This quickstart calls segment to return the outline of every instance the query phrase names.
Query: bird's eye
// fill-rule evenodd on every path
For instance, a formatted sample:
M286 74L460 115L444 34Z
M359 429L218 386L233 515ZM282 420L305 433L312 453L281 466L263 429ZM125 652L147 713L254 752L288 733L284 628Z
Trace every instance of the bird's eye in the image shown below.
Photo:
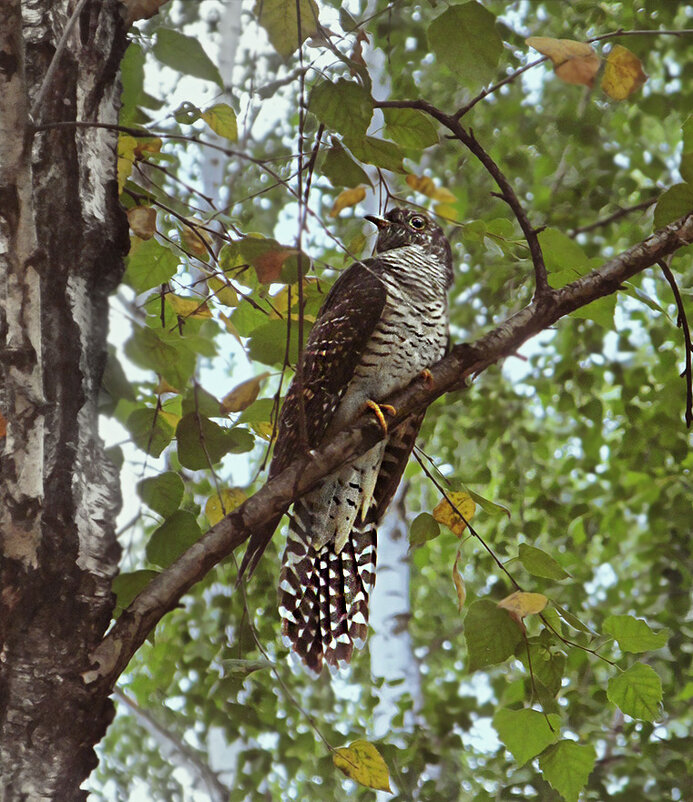
M426 226L426 221L424 217L418 216L413 216L410 221L410 225L413 229L418 230L423 230Z

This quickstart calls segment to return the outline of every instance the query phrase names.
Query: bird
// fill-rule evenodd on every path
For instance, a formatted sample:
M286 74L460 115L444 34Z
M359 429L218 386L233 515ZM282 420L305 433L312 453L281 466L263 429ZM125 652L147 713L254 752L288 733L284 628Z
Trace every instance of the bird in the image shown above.
M374 410L386 432L384 438L370 450L323 479L316 487L294 503L280 575L278 598L284 638L310 671L318 675L325 663L336 667L350 663L354 648L362 648L368 635L368 601L375 582L377 528L399 484L425 414L415 412L390 432L382 413L385 399L428 371L449 349L448 292L453 282L452 248L441 227L424 212L395 206L383 216L365 216L378 230L373 256L356 262L342 272L328 293L307 340L301 361L282 406L269 477L278 475L302 449L314 448L356 419L368 406ZM252 574L282 515L252 534L238 575Z

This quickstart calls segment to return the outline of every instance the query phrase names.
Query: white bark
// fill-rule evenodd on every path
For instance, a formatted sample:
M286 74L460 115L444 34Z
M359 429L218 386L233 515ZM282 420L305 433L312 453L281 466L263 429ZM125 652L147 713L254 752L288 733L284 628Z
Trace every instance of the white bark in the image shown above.
M411 614L410 597L410 567L408 549L408 526L405 516L404 502L406 491L404 483L399 489L387 514L378 529L378 552L377 579L370 603L370 622L374 631L370 643L372 677L385 679L379 691L379 702L374 712L373 729L376 738L384 737L391 729L392 720L398 709L398 703L404 694L409 694L413 701L413 709L406 712L404 719L404 730L414 730L416 712L422 705L421 678L407 625ZM394 686L390 683L402 679L406 681Z

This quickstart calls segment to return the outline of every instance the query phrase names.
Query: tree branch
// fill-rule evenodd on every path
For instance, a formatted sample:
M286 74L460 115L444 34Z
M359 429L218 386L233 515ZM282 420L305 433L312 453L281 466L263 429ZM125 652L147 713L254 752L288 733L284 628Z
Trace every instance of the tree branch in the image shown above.
M574 237L581 233L586 233L607 225L628 215L633 212L647 209L654 204L659 198L654 197L628 207L620 207L613 213L603 218L584 226L575 228L570 231L570 236Z
M666 262L662 258L658 263L673 293L677 308L677 326L683 329L685 352L684 357L685 365L683 374L686 381L686 399L685 418L687 427L690 428L693 421L693 366L692 362L693 348L689 326L682 298L674 276Z
M286 510L291 502L306 492L324 477L354 457L364 453L383 437L382 428L368 413L316 450L300 456L287 468L205 534L171 566L156 577L131 604L90 656L94 667L83 675L86 683L100 682L110 688L149 633L164 614L175 607L181 597L213 567L247 539L251 532ZM444 393L459 388L465 377L477 374L504 357L514 354L523 343L571 312L615 291L628 279L693 241L693 213L662 229L574 282L537 298L472 344L456 345L448 356L431 368L432 381L417 380L387 400L398 409L389 426L395 427L411 414L424 409Z
M449 115L423 99L399 101L375 101L374 108L409 108L424 111L451 131L452 136L466 146L484 166L501 190L501 196L511 208L522 230L528 244L534 267L535 277L535 300L539 301L550 294L543 254L538 240L537 231L532 225L512 186L499 167L478 141L471 130L467 131L460 123L456 115Z

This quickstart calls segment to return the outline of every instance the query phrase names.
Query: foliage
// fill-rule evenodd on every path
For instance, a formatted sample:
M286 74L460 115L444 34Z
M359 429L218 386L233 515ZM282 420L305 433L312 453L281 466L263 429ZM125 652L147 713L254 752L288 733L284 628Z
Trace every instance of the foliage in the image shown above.
M376 194L430 208L451 225L457 268L451 303L453 341L472 340L532 298L533 270L520 228L482 165L420 109L378 109L375 86L389 86L388 100L424 98L449 114L467 107L481 91L536 59L525 38L578 41L584 47L548 52L556 73L544 61L477 101L462 118L510 180L540 237L552 287L562 286L691 209L693 83L690 37L654 33L685 28L686 3L505 2L354 4L301 0L301 26L293 2L272 0L242 13L253 44L265 29L269 43L244 49L230 99L216 97L222 82L206 41L219 41L214 18L199 20L200 4L178 1L138 27L124 61L119 177L134 236L126 274L135 320L119 364L114 351L105 379L104 412L123 424L140 454L162 470L137 484L143 511L128 536L127 563L115 586L119 612L160 569L263 482L262 474L228 496L240 453L260 467L290 369L329 286L340 269L367 252L358 202ZM121 688L206 766L214 732L234 746L235 763L220 773L231 800L376 798L335 770L330 749L358 745L377 764L379 754L388 766L394 799L442 800L541 799L682 799L692 767L689 591L691 583L691 451L684 420L683 342L670 287L654 269L561 322L524 350L524 357L486 370L467 392L450 394L430 407L420 440L440 471L436 483L478 503L473 527L496 558L473 535L440 527L431 515L442 494L415 462L408 469L413 577L409 629L424 689L415 731L403 723L414 701L405 687L388 737L370 750L379 689L369 677L367 652L357 654L344 682L288 669L274 600L282 540L278 532L245 591L235 590L234 557L213 569L159 625L128 668ZM125 796L134 776L145 778L154 799L182 799L186 793L171 758L130 717L120 715L103 743L100 778ZM150 94L144 78L158 63L211 84L209 104L190 98L176 108ZM223 138L228 202L211 206L190 184L214 131ZM231 351L247 353L257 377L243 383L234 358L221 392L205 386L205 369ZM671 263L686 302L690 302L693 266L689 247ZM519 589L549 602L510 611L497 604ZM572 57L589 60L577 70L559 71ZM608 66L599 90L589 88Z

